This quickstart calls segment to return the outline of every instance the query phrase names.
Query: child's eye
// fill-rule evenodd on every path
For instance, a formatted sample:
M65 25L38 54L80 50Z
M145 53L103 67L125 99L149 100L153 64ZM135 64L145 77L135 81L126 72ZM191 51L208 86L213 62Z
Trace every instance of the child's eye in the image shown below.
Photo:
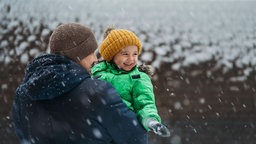
M122 55L128 55L128 53L122 53Z

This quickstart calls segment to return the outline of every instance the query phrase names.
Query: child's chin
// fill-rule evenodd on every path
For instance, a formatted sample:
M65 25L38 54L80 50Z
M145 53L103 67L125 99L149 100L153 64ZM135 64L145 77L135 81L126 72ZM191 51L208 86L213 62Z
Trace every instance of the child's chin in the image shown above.
M128 71L132 70L130 69L132 68L123 68L123 70Z

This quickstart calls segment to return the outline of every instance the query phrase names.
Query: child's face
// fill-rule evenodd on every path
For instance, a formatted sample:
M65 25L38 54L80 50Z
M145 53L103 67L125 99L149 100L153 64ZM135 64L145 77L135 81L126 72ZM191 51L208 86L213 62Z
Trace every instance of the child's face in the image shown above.
M131 45L133 46L127 46L122 49L114 56L113 60L116 65L120 68L126 71L129 71L136 66L138 58L138 50L137 46Z

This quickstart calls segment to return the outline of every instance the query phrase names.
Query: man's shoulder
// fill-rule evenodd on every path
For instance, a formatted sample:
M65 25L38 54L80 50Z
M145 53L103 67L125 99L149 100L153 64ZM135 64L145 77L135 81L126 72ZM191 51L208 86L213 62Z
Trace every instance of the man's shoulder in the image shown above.
M84 87L84 89L93 90L91 89L98 90L102 90L112 88L111 84L107 82L94 77L89 77L91 78L87 78L83 80L79 86L82 90Z
M89 98L98 97L102 98L102 100L110 101L108 100L113 99L120 97L120 96L116 90L112 85L112 84L102 80L93 78L88 78L84 80L74 91L73 95L77 94L83 96L83 95L87 95Z

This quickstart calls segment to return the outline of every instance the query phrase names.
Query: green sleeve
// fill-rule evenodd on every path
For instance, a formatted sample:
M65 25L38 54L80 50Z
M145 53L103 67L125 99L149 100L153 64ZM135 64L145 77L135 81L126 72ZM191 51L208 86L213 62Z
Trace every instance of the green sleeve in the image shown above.
M134 108L136 113L142 124L147 131L149 131L149 129L146 124L146 120L149 118L152 118L158 121L159 122L161 122L161 119L159 115L158 114L155 102L155 100L153 88L151 80L146 74L143 73L139 75L142 77L136 81L133 87L133 94L132 94L134 102Z

